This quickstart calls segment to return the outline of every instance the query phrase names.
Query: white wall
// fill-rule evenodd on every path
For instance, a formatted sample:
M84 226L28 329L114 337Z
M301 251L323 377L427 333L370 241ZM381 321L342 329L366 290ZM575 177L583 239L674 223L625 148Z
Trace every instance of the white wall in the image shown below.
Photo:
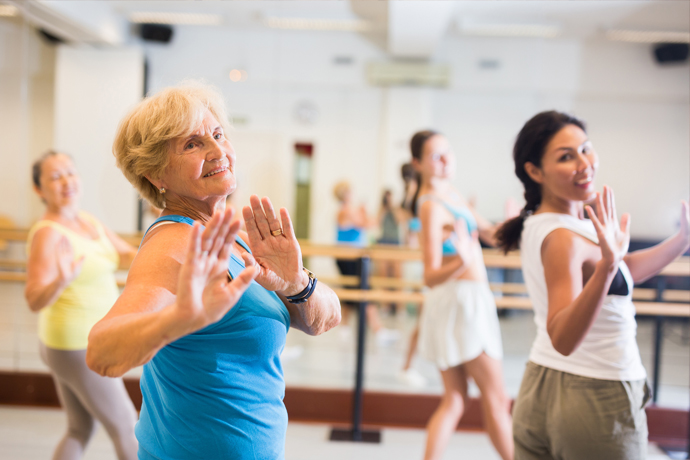
M94 215L115 231L133 233L136 229L136 192L116 167L112 149L112 144L119 121L141 98L143 91L143 60L141 50L137 48L113 50L61 46L58 50L56 66L55 91L55 148L73 155L82 179L82 208Z
M391 187L400 196L399 168L409 157L408 140L417 129L434 128L447 134L459 158L456 185L468 196L476 195L479 210L493 221L502 219L505 200L511 197L521 201L522 189L513 172L511 153L515 136L525 121L540 110L554 109L570 111L589 122L591 137L602 159L597 183L600 188L605 182L615 188L620 209L633 214L633 237L658 239L673 232L678 218L677 201L689 195L688 160L690 156L688 112L690 77L687 64L663 69L653 62L649 45L622 44L603 41L477 38L446 37L434 60L452 64L452 83L449 88L371 88L364 79L366 62L385 59L384 53L354 33L252 30L177 27L171 45L146 45L154 91L187 77L202 78L222 89L232 114L249 120L231 135L238 148L240 167L239 203L251 193L268 194L281 205L293 207L292 145L296 140L315 143L312 239L323 242L333 241L336 204L331 195L332 184L345 177L352 182L356 195L375 213L383 187ZM315 125L302 125L294 119L294 105L306 99L318 107L320 115ZM226 75L233 67L248 70L249 81L233 84ZM354 65L340 67L332 62L335 55L352 56ZM498 62L497 68L485 69L478 64L485 59ZM655 169L650 174L650 158Z
M35 158L53 145L53 89L55 48L45 43L34 30L19 19L0 18L0 140L0 198L0 214L10 218L20 227L27 227L43 213L43 206L32 190L30 167Z
M365 79L365 67L368 61L388 59L381 50L355 33L179 26L170 45L148 44L143 46L150 68L150 92L189 78L203 78L224 93L231 116L247 119L230 134L239 156L237 204L245 204L250 193L270 196L278 206L294 207L294 142L311 142L315 145L311 235L315 241L330 242L334 240L336 204L331 191L336 181L346 178L352 182L356 196L375 213L383 187L391 187L400 196L399 166L409 159L408 142L414 130L433 127L447 134L459 158L455 185L467 196L476 195L479 210L490 219L501 220L506 198L521 199L522 188L513 173L511 154L513 141L522 124L538 111L554 108L571 111L588 121L590 135L602 161L596 184L612 184L620 210L632 213L634 238L661 238L673 232L678 218L678 200L689 195L690 145L690 74L688 64L664 68L654 64L649 46L604 41L474 38L446 37L434 59L452 65L452 83L447 89L370 87ZM77 155L79 167L90 176L84 206L116 228L131 231L136 211L134 192L114 166L110 148L115 128L125 110L138 99L141 70L132 51L126 67L116 66L118 51L93 49L58 66L59 81L57 99L61 116L56 116L55 146ZM0 171L5 194L16 190L16 171L27 170L29 162L4 152L25 151L21 137L5 136ZM7 133L20 132L17 124L22 114L17 91L2 84L1 129ZM0 60L1 78L18 88L16 45L3 45ZM314 124L304 124L294 116L296 105L306 101L318 108L319 116ZM0 202L0 211L17 217L20 225L30 220L21 198L16 202ZM233 84L227 76L232 68L246 69L249 80ZM353 65L336 65L334 56L351 56ZM478 64L488 59L499 63L488 70ZM113 84L127 85L114 100ZM20 190L27 190L28 182L19 182Z

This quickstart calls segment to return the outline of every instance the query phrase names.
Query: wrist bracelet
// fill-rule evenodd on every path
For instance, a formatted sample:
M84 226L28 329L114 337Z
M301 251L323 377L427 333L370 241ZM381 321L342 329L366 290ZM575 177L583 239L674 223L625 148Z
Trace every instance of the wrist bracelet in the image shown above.
M306 302L308 298L312 295L315 290L317 279L312 272L307 269L303 267L303 271L307 272L309 281L307 285L304 290L297 294L292 296L286 296L287 300L291 303L297 304Z

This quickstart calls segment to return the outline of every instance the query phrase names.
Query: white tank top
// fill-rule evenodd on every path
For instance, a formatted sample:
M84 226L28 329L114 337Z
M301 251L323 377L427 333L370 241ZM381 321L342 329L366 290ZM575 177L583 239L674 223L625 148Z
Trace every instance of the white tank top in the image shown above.
M542 244L547 235L559 228L566 228L594 242L599 243L592 221L579 219L569 215L556 213L542 213L527 217L520 242L523 274L528 292L533 304L537 334L529 356L530 361L542 366L573 374L597 379L626 381L646 379L646 372L642 364L636 340L636 331L635 310L632 300L633 281L627 265L622 260L619 267L627 285L628 295L607 295L599 312L591 328L578 348L567 357L554 350L546 326L548 310L548 295L541 255Z

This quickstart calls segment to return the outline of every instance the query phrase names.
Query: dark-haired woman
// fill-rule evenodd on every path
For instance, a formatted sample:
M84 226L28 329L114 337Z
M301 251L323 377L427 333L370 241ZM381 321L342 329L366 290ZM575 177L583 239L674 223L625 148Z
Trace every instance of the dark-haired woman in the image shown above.
M420 244L423 254L425 284L430 288L426 294L420 322L419 346L421 355L435 363L440 370L444 386L444 393L440 404L428 423L425 459L441 459L444 450L462 415L467 397L467 378L471 377L479 387L485 423L493 445L504 460L513 459L513 445L508 398L504 389L502 371L502 346L495 302L489 286L478 237L492 239L495 226L473 212L450 182L455 170L454 156L447 138L431 130L415 133L410 143L414 166L420 175L421 181L414 208L422 222Z
M121 379L104 378L88 368L85 359L88 335L93 325L103 317L118 298L119 293L114 274L118 267L127 268L137 251L90 215L79 210L78 203L81 192L81 183L75 167L69 156L50 150L33 165L34 189L46 206L46 214L30 229L27 246L28 256L25 296L30 309L39 314L38 327L41 358L51 370L61 404L67 415L67 428L52 457L56 460L80 459L96 427L96 420L101 422L112 439L119 459L135 459L137 454L137 442L134 431L137 414Z
M520 131L514 147L515 172L525 187L526 206L520 216L505 223L496 235L505 251L520 247L525 281L534 308L537 333L513 412L516 459L585 459L630 460L647 458L647 428L644 407L649 398L645 372L636 342L635 308L631 300L633 285L653 276L688 248L689 222L687 203L683 202L680 232L650 249L628 253L630 217L625 213L618 221L612 189L605 186L601 195L595 191L594 180L598 166L598 158L587 135L583 122L567 114L552 111L536 114ZM585 209L590 220L584 220ZM585 203L593 203L596 211Z

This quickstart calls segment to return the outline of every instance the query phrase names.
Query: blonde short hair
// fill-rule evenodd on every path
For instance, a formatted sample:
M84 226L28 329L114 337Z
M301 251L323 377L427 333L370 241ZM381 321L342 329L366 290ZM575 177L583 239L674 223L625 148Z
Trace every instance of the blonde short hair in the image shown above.
M350 185L348 181L343 180L337 183L334 187L333 191L334 195L338 201L342 202L345 200L345 196L351 189Z
M130 183L137 189L141 196L154 206L160 208L164 208L164 198L157 188L146 178L159 179L169 162L169 152L172 140L189 135L197 129L208 111L217 119L227 136L230 127L223 100L219 93L212 87L196 82L186 82L180 85L164 89L155 95L146 98L135 107L120 123L113 145L113 153L116 159L116 163Z

